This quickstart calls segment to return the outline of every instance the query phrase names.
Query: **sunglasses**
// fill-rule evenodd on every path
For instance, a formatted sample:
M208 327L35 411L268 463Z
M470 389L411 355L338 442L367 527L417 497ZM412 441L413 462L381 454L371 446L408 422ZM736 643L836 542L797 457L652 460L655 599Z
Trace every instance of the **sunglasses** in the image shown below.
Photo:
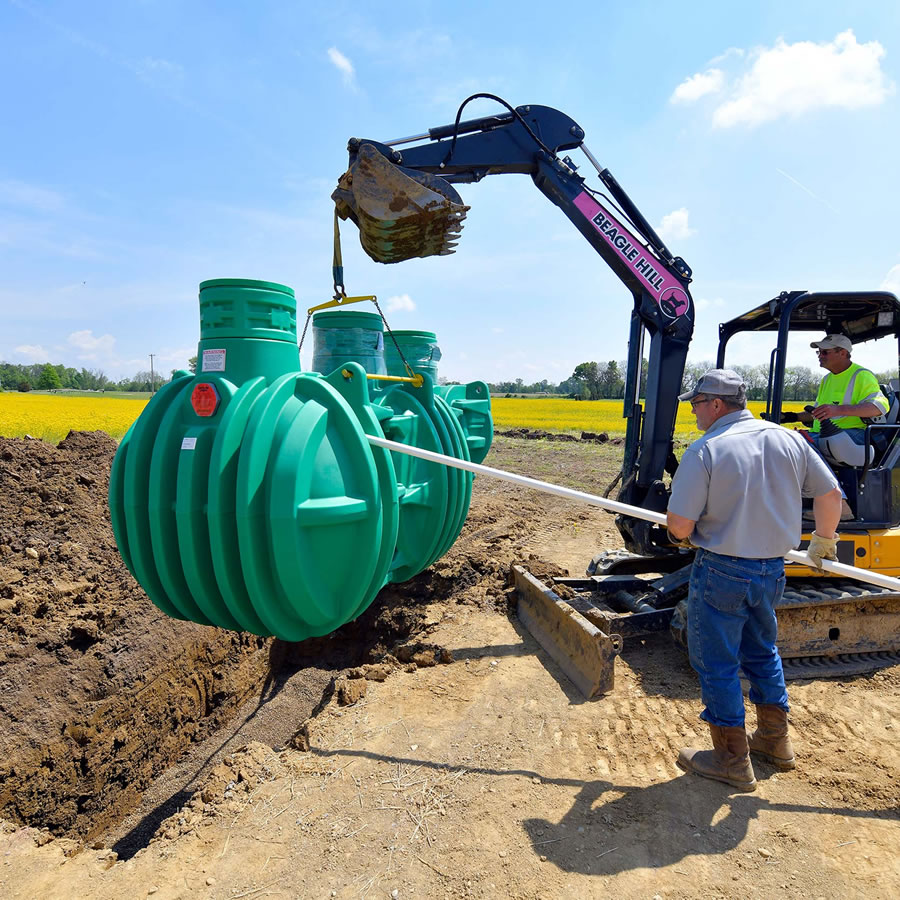
M703 398L705 399L693 400L689 402L693 411L696 407L704 403L712 402L715 398Z

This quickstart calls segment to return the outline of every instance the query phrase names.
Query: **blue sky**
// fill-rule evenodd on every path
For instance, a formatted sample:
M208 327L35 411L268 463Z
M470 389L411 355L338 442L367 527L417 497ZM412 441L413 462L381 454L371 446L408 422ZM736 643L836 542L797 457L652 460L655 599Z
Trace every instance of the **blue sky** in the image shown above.
M185 366L198 341L197 284L204 279L233 276L280 281L295 288L301 311L331 297L332 191L346 164L350 136L387 140L453 121L460 102L474 92L495 92L513 104L556 106L583 126L586 144L693 269L697 322L691 360L713 358L719 323L785 290L900 289L898 150L900 146L900 4L766 1L757 4L569 2L553 11L511 3L232 2L0 0L0 273L0 360L87 366L117 378L148 368L151 352L162 370ZM630 295L571 224L524 176L497 176L460 189L471 208L456 255L383 267L364 256L353 225L343 229L345 280L349 294L377 293L393 327L433 329L443 349L442 375L458 380L563 379L582 361L625 358ZM763 363L768 352L757 342L733 343L732 363ZM858 353L857 360L881 369L897 362L895 344ZM816 365L811 350L798 339L792 362ZM497 107L477 100L465 116L489 113Z

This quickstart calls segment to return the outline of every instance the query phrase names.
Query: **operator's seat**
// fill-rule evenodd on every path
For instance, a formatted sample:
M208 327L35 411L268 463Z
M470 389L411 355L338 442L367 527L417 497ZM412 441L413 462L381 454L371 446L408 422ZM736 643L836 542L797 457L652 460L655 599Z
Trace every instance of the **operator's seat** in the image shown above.
M897 424L900 419L900 379L892 379L886 384L881 384L880 387L882 392L885 396L889 403L889 407L888 411L883 418L883 422L889 424Z
M887 383L881 383L879 387L890 405L886 414L870 421L869 424L890 424L895 425L900 423L900 380L892 379ZM875 429L872 433L872 444L875 449L875 464L879 465L889 449L895 442L899 433L900 429Z

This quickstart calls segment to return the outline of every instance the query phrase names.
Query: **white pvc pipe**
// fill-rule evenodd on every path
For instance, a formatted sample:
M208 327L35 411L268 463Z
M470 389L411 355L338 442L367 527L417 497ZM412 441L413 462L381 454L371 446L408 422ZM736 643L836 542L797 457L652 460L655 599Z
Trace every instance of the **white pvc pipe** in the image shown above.
M666 515L620 502L474 463L378 437L366 435L370 444L389 450L406 454L444 465L503 480L569 499L584 502L604 509L608 511L641 519L665 526L667 521ZM900 592L900 579L845 564L823 560L822 565L826 571ZM785 555L785 560L816 568L806 553L792 550Z

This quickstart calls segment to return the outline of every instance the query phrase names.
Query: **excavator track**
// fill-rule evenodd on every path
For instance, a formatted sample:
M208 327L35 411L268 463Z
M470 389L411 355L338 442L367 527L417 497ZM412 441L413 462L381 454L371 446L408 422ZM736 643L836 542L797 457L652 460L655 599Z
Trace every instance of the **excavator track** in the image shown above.
M652 585L629 576L602 576L585 579L555 578L551 588L539 582L525 570L514 571L519 603L519 614L527 628L537 609L552 624L541 631L554 637L552 652L545 639L539 642L556 658L567 655L576 669L585 665L579 659L601 659L602 665L592 662L587 674L597 680L596 671L603 670L606 691L613 688L613 653L606 652L609 643L617 649L633 637L669 630L677 644L687 647L686 567L655 582L662 590L641 590L637 585ZM776 613L779 625L778 643L787 679L851 676L900 663L900 593L845 579L790 578ZM570 648L578 646L578 660ZM595 696L595 692L584 691L586 697ZM584 645L598 645L590 651Z
M889 666L900 665L900 652L879 652L875 653L851 654L840 654L836 656L825 656L783 659L783 667L786 680L791 680L846 677L868 673Z
M894 662L883 662L885 653L891 657L900 655L900 593L867 585L847 579L798 579L789 579L781 602L776 608L779 629L778 646L786 667L798 671L824 673L825 665L831 665L837 675L841 667L849 675L872 670ZM682 600L675 608L669 629L678 643L686 646L686 603ZM814 677L808 674L794 674L795 678Z

